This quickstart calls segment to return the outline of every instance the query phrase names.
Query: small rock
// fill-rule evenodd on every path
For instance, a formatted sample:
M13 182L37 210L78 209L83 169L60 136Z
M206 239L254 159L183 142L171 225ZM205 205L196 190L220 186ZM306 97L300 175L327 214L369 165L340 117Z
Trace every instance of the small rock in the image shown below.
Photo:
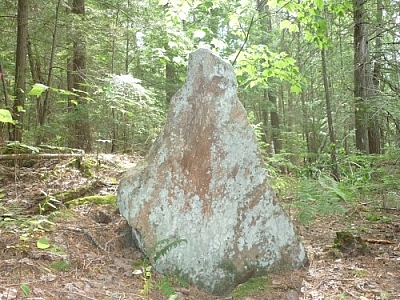
M290 291L286 292L285 296L285 300L299 300L299 293L297 291L293 290L288 290Z

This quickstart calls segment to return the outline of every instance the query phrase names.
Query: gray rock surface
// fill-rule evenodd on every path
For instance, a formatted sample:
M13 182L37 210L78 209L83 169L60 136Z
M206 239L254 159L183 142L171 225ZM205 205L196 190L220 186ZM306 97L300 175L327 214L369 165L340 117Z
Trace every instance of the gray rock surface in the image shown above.
M254 133L248 122L246 112L237 97L237 82L232 66L209 50L200 49L190 54L187 79L181 90L173 97L164 129L153 145L143 164L127 172L120 183L118 191L118 204L121 213L130 225L139 248L146 253L160 241L167 239L172 242L184 238L188 243L180 243L154 263L154 268L161 273L175 274L214 294L224 294L229 292L237 285L255 276L283 269L300 267L307 259L304 247L297 237L292 223L276 200L274 192L268 185L263 161L260 155Z

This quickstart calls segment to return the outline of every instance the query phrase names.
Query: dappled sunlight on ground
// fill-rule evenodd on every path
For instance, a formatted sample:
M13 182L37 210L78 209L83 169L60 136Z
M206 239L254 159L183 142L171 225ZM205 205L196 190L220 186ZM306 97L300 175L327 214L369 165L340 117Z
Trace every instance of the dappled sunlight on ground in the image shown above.
M65 192L74 190L77 198L96 195L115 194L119 180L126 169L135 166L141 157L103 154L92 157L92 177L87 177L68 160L46 160L35 162L34 166L15 169L9 166L1 168L0 178L3 196L0 203L0 299L102 299L168 299L165 293L173 285L179 299L205 300L210 299L245 299L249 300L268 299L274 300L285 299L400 299L400 211L396 210L374 212L379 218L369 220L370 210L365 206L344 216L331 215L320 217L305 227L297 225L308 252L310 265L302 269L278 275L271 275L255 288L248 290L244 296L212 296L172 278L166 278L152 271L149 288L149 296L144 290L147 284L142 275L135 275L131 272L143 267L143 255L128 244L129 228L113 203L104 204L82 203L68 210L58 197L67 197ZM348 231L364 239L370 252L364 255L342 252L333 247L335 235L337 231ZM51 216L48 223L46 218L34 215L40 213L39 204L45 205L48 200L44 214ZM52 213L50 203L59 209Z

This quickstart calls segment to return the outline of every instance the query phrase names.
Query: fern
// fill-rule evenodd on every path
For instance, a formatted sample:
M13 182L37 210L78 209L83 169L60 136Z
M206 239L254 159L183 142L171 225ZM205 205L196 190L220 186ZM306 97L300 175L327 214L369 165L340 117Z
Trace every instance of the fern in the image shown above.
M342 190L338 183L331 178L326 176L320 176L317 180L305 179L301 182L297 191L299 200L293 204L298 208L298 217L303 224L307 224L318 215L323 215L331 213L344 213L343 201L348 201L349 196L346 192Z
M159 241L154 245L150 248L146 256L147 261L151 261L151 260L155 263L161 257L165 255L174 248L183 243L187 243L187 239L176 239L171 241L171 239L170 238L166 238Z

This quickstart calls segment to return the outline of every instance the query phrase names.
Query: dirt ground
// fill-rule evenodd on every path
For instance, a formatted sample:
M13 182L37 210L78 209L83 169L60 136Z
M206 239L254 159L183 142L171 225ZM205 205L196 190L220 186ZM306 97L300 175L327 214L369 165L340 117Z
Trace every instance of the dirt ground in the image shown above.
M176 295L173 299L190 299L197 300L220 299L272 300L325 299L400 299L400 213L398 209L374 211L375 218L371 218L371 210L366 203L356 206L345 215L335 215L320 217L306 227L298 225L298 230L307 249L310 265L295 271L259 279L248 285L241 286L234 294L220 297L209 295L177 279L164 277L151 270L145 281L143 274L133 274L133 270L141 270L144 265L143 255L128 244L129 228L113 204L82 203L70 209L59 209L54 212L46 212L46 217L38 215L40 205L63 207L55 195L62 191L81 191L79 197L95 195L112 195L116 193L119 178L126 169L135 165L139 158L125 155L102 155L94 157L93 176L89 177L67 160L36 160L27 167L15 168L1 163L0 169L0 299L44 299L48 300L77 299L168 299L168 289L173 285ZM334 246L336 232L350 232L361 238L342 251ZM82 190L82 185L91 187Z

